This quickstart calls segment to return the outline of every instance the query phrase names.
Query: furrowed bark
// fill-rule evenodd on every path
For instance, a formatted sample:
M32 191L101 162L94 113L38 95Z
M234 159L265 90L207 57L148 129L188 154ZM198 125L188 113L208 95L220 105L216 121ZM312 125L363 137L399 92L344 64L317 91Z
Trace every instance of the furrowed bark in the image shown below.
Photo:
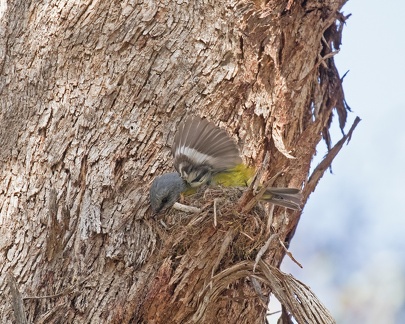
M23 1L13 0L0 9L0 141L2 149L0 153L0 289L3 293L0 309L3 324L15 322L11 290L6 279L7 273L15 278L28 322L59 323L195 323L264 323L270 291L277 289L270 279L283 278L276 270L286 252L281 242L290 241L301 214L281 208L270 209L256 206L248 213L237 213L234 207L242 193L217 188L186 198L188 203L202 208L200 213L190 214L174 210L153 219L149 206L148 189L154 177L173 170L170 149L177 125L184 116L194 114L206 117L227 130L238 143L245 162L261 170L259 181L266 182L274 176L274 186L304 187L305 199L314 188L306 189L311 161L322 138L332 147L328 131L333 114L337 114L343 130L347 113L341 81L333 59L339 48L344 16L339 12L345 1L145 1ZM287 303L285 308L299 319L300 313ZM213 201L217 204L216 214L217 224L213 227Z

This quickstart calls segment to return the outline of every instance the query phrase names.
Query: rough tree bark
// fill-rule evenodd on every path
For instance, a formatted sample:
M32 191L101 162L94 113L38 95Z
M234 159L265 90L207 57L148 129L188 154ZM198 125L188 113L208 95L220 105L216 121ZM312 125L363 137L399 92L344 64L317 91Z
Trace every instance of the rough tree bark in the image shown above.
M310 178L310 164L322 135L330 146L328 130L334 111L338 116L342 130L347 117L341 82L332 57L339 47L344 16L339 11L346 0L272 1L229 0L225 1L98 1L85 0L35 1L10 0L3 3L0 12L0 114L1 172L0 195L0 289L2 293L0 308L2 323L22 322L53 323L264 323L270 290L277 291L287 310L302 321L331 322L329 315L300 315L290 297L282 294L289 279L276 269L282 260L297 225L300 213L278 208L256 206L252 210L243 212L236 208L245 204L224 189L216 188L186 199L188 203L202 207L201 214L191 215L172 210L157 218L152 218L147 197L150 183L155 176L172 169L170 146L179 121L187 114L205 116L228 131L239 144L245 162L261 170L259 180L273 182L279 186L302 187L307 198L348 136L344 137ZM216 204L216 227L213 223L213 200ZM290 293L297 296L298 288Z

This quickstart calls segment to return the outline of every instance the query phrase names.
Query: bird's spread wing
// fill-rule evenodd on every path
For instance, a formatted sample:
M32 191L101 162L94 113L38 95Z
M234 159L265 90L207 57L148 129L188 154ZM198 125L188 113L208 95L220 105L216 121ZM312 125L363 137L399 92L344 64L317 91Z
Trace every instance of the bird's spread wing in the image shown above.
M176 169L185 180L190 183L193 179L205 177L207 171L211 174L232 168L241 163L242 163L236 143L230 137L226 131L217 127L212 123L199 117L193 116L188 118L178 126L179 128L175 136L172 148L172 153L174 157L174 165ZM190 174L194 175L190 179Z

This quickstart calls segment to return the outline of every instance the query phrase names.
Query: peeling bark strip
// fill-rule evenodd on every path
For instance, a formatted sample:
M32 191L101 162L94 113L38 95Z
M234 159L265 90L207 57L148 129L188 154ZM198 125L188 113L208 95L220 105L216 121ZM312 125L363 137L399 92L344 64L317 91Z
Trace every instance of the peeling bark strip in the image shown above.
M26 318L24 306L22 298L17 286L15 279L11 274L8 274L8 283L12 297L12 304L14 312L15 318L15 322L18 324L26 324L28 323Z
M237 189L210 188L186 199L185 203L200 208L193 214L172 210L156 219L151 218L147 192L154 177L172 169L170 149L178 123L186 115L195 114L206 117L229 132L238 143L245 162L258 168L257 184L272 181L274 186L303 187L307 196L312 192L323 173L316 173L308 182L310 166L317 145L323 137L331 148L329 129L333 114L338 114L340 128L344 128L349 107L345 104L342 86L333 58L339 49L345 17L339 12L345 0L309 1L181 1L113 2L92 0L28 1L10 0L0 10L0 245L0 289L5 297L0 304L1 323L15 323L15 314L25 314L26 321L34 323L264 323L269 292L276 289L269 279L259 280L253 269L254 259L261 273L279 266L286 252L284 245L298 224L300 214L277 207L269 211L257 203L238 213L234 208L243 193ZM279 295L287 311L297 318L322 323L332 321L326 311L316 318L304 317L295 306ZM250 264L238 273L238 277L223 275L242 264ZM331 151L327 163L331 162L341 147L339 143ZM8 285L7 273L14 273L16 286Z
M308 180L305 190L307 191L307 196L309 193L314 191L319 181L322 177L324 173L327 169L331 167L332 162L342 148L345 142L348 144L352 136L354 130L361 120L358 116L353 123L348 133L342 137L342 139L338 141L314 170Z

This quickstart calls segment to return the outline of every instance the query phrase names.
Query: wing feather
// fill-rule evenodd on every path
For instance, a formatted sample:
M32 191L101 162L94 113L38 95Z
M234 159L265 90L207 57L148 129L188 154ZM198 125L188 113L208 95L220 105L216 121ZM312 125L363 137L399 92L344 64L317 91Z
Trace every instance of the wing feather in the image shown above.
M172 148L172 153L174 157L174 164L177 171L181 174L180 164L186 160L196 166L200 165L209 166L212 172L219 172L234 167L242 162L237 145L225 130L219 128L207 120L196 116L192 116L180 123L178 130L175 136Z

